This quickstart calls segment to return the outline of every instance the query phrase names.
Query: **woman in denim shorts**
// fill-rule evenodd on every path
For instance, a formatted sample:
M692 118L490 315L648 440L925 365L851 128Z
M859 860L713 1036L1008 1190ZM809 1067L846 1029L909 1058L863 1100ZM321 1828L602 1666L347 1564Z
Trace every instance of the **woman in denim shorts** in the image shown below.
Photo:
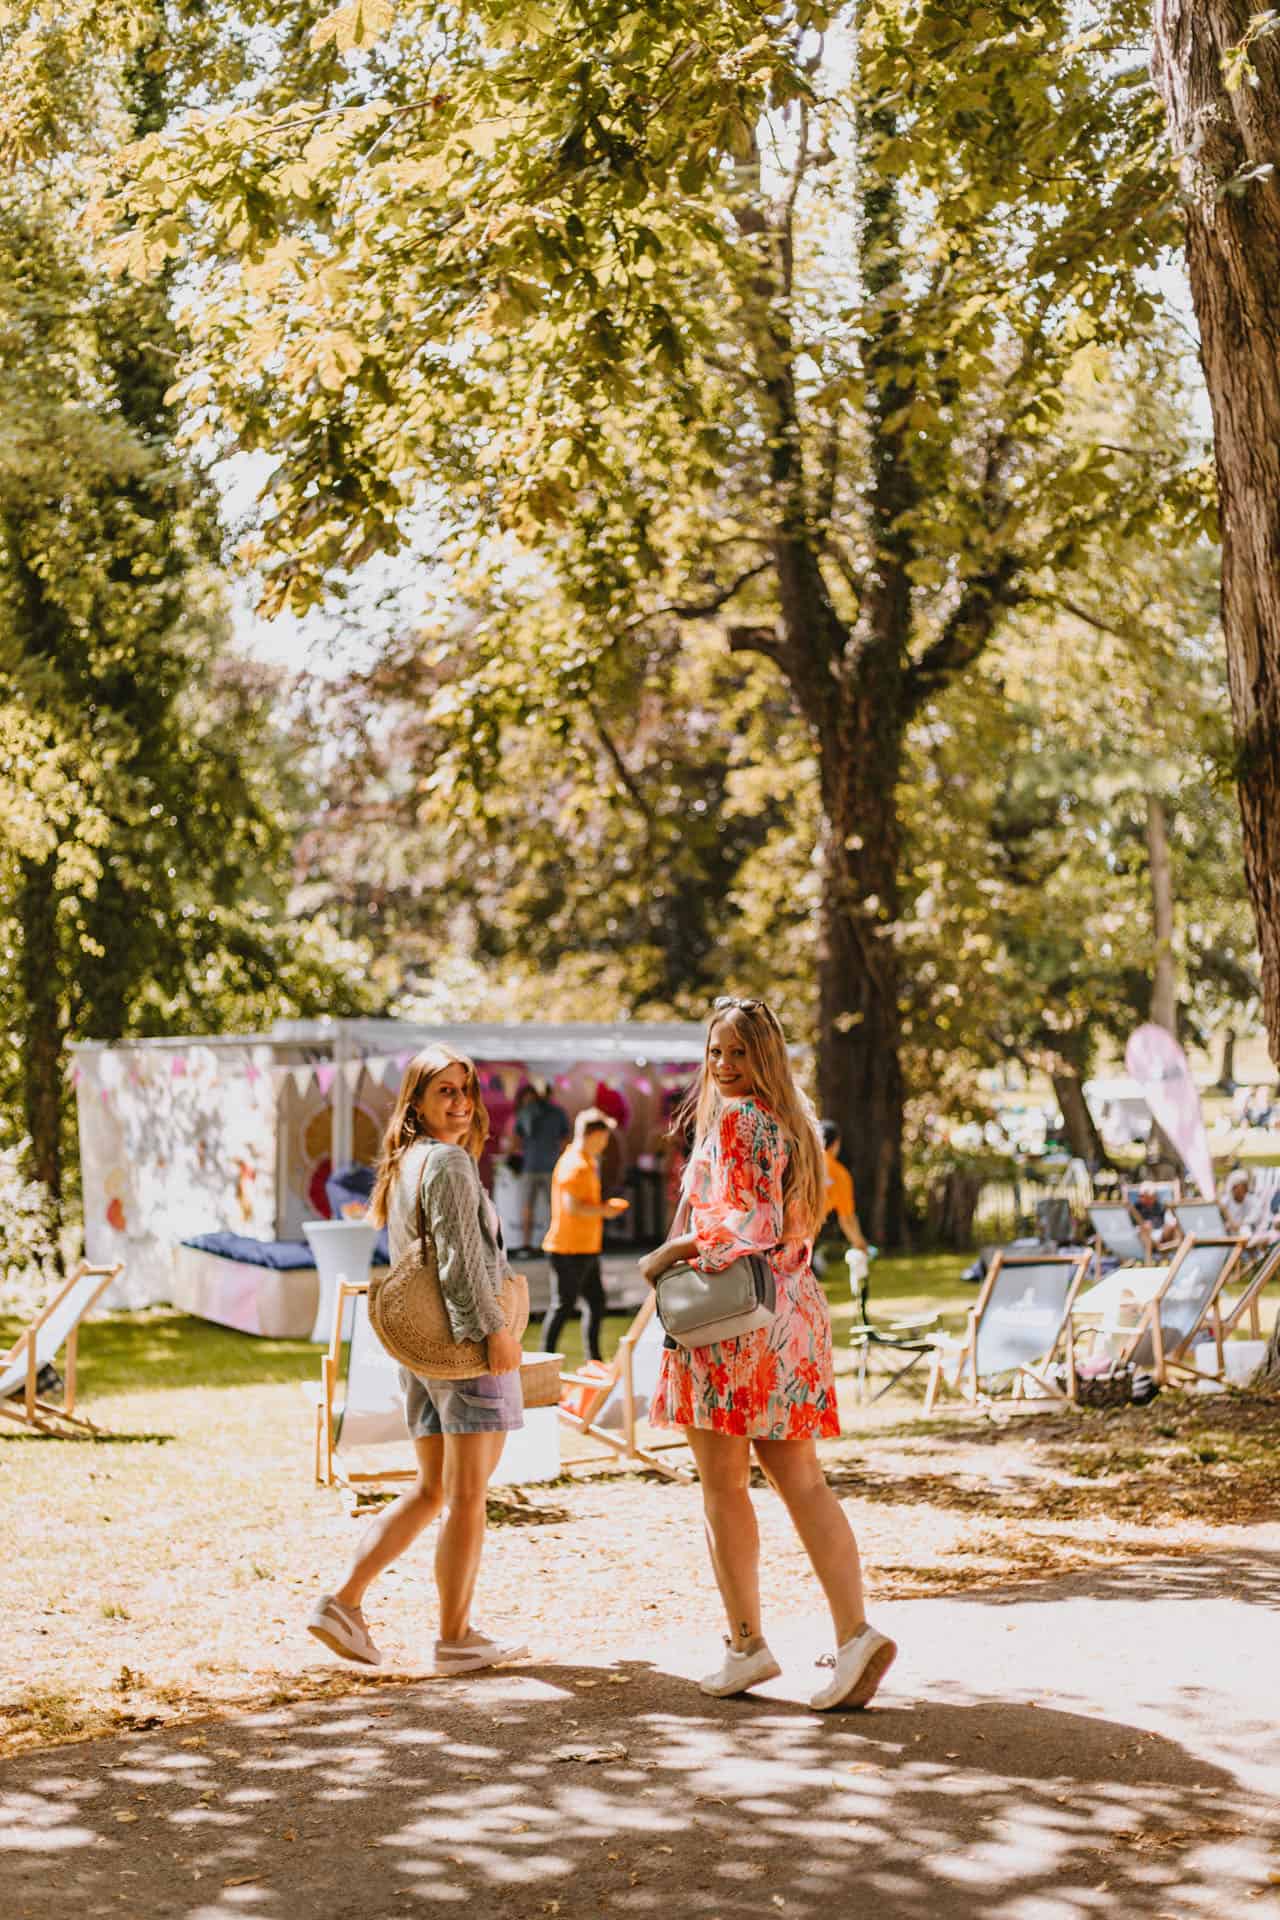
M375 1577L402 1554L429 1523L444 1512L434 1560L440 1615L434 1662L439 1673L462 1673L516 1659L528 1650L512 1640L485 1634L471 1623L471 1607L484 1542L487 1485L500 1457L506 1433L523 1425L519 1342L506 1327L499 1291L507 1269L496 1214L480 1183L476 1162L490 1129L473 1062L443 1046L431 1046L410 1061L386 1133L369 1215L376 1224L388 1224L391 1261L396 1263L416 1241L418 1191L438 1261L440 1283L455 1340L485 1340L490 1371L462 1380L425 1379L401 1368L407 1420L417 1456L417 1481L366 1532L343 1584L321 1597L307 1624L310 1632L343 1658L375 1666L382 1661L362 1615L363 1596Z

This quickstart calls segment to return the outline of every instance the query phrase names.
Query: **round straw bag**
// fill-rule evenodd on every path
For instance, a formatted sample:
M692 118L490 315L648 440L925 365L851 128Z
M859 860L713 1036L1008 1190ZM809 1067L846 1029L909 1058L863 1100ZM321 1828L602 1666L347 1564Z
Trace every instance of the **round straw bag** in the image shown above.
M455 1340L440 1285L437 1257L426 1226L420 1181L417 1198L418 1242L386 1271L371 1278L366 1296L370 1323L382 1346L402 1365L424 1378L464 1379L490 1372L485 1341ZM529 1319L528 1289L524 1277L507 1273L500 1290L507 1330L518 1340L522 1338Z

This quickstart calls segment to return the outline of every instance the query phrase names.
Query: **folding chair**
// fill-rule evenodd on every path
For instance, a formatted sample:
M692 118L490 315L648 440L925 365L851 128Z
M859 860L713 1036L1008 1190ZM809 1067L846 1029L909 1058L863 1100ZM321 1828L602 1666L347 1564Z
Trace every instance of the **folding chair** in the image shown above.
M339 1280L334 1294L332 1328L328 1347L321 1359L319 1390L315 1400L315 1481L326 1486L340 1485L354 1492L364 1487L410 1482L416 1478L416 1466L386 1467L372 1471L354 1468L348 1456L359 1448L410 1443L397 1364L373 1333L365 1302L369 1283Z
M1245 1282L1244 1290L1239 1299L1228 1305L1220 1301L1219 1308L1224 1338L1235 1331L1246 1314L1249 1318L1251 1336L1255 1339L1263 1338L1259 1312L1259 1295L1280 1273L1280 1241L1263 1251L1261 1258L1246 1273L1242 1257L1241 1276Z
M102 1431L91 1422L75 1415L78 1335L82 1320L123 1269L123 1262L101 1267L82 1262L0 1360L0 1414L28 1427L53 1435L97 1434ZM44 1367L51 1366L65 1345L65 1381L63 1405L59 1406L38 1397L37 1380ZM12 1404L20 1390L21 1405Z
M656 1387L661 1363L664 1335L656 1310L656 1297L651 1289L619 1343L618 1351L606 1370L563 1374L560 1419L575 1431L586 1435L624 1459L635 1460L676 1480L692 1479L692 1469L663 1458L652 1446L642 1447L637 1443L636 1432L640 1411ZM562 1463L566 1466L588 1464L593 1456L583 1456Z
M1074 1369L1071 1338L1064 1339L1073 1302L1093 1256L1087 1250L1075 1256L1044 1256L1009 1260L1001 1250L992 1262L962 1337L935 1337L933 1362L924 1404L925 1412L933 1409L949 1357L958 1362L954 1389L973 1405L979 1400L982 1381L1013 1375L1013 1398L1044 1397L1064 1402L1074 1396ZM1061 1344L1065 1346L1068 1386L1064 1392L1046 1372ZM1023 1382L1032 1380L1041 1392L1027 1396Z
M857 1285L856 1307L858 1318L851 1327L849 1338L850 1349L857 1359L857 1392L860 1403L867 1403L869 1360L872 1349L910 1356L900 1364L889 1362L889 1378L870 1398L877 1401L917 1366L934 1354L935 1343L931 1335L937 1326L938 1314L906 1320L895 1320L882 1327L875 1326L869 1317L870 1271L868 1266Z
M314 1472L318 1484L342 1487L355 1496L363 1489L409 1484L417 1477L417 1465L412 1459L398 1365L374 1334L367 1312L368 1281L339 1281L335 1292L330 1342L321 1360L319 1388L315 1396ZM527 1409L523 1433L510 1435L490 1485L496 1486L555 1478L560 1470L556 1408L537 1406ZM403 1464L368 1467L362 1463L366 1450L394 1447Z
M1156 1295L1143 1308L1130 1339L1119 1356L1118 1365L1129 1363L1150 1368L1162 1385L1167 1383L1170 1368L1197 1378L1206 1376L1188 1358L1196 1334L1206 1323L1212 1327L1216 1346L1217 1372L1209 1377L1221 1381L1224 1373L1223 1325L1217 1302L1223 1287L1238 1265L1246 1243L1241 1238L1227 1237L1199 1240L1189 1236L1179 1248Z
M1217 1200L1207 1201L1185 1202L1174 1205L1173 1211L1179 1227L1185 1237L1208 1238L1231 1237Z
M1127 1203L1091 1204L1087 1209L1088 1218L1094 1230L1097 1265L1100 1274L1101 1255L1105 1253L1117 1259L1123 1264L1146 1264L1149 1256L1140 1225Z

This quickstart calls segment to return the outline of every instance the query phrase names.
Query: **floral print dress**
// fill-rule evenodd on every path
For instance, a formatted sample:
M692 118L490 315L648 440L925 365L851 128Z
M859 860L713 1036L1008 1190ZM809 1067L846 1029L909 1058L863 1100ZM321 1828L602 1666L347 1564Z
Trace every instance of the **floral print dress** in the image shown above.
M825 1298L811 1268L811 1242L784 1234L783 1176L790 1148L774 1115L753 1096L725 1103L716 1126L696 1148L689 1172L690 1230L697 1239L696 1264L707 1272L722 1269L747 1252L767 1255L776 1283L776 1313L771 1325L731 1340L698 1349L666 1348L649 1418L656 1427L694 1426L763 1440L839 1435L830 1321Z

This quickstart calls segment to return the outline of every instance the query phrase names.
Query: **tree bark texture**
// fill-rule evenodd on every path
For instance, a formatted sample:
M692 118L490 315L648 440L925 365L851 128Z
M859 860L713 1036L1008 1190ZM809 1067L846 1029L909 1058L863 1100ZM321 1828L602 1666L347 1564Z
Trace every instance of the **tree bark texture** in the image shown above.
M1188 266L1214 423L1223 553L1222 610L1235 731L1246 874L1258 927L1264 1011L1272 1060L1280 1065L1280 177L1271 169L1248 181L1241 174L1280 163L1280 36L1260 38L1251 49L1252 83L1227 90L1220 57L1243 38L1252 9L1249 0L1155 0L1153 73L1165 102L1183 177Z
M1153 915L1154 952L1151 1021L1176 1037L1176 973L1173 948L1174 926L1174 904L1171 861L1164 801L1159 795L1148 793L1146 797L1148 853Z
M40 862L21 861L17 907L21 934L20 979L25 1025L22 1052L22 1077L25 1123L30 1140L32 1174L49 1189L56 1217L60 1217L62 1189L61 1122L61 1060L63 1033L56 946L57 897L54 856Z
M1081 1076L1073 1070L1058 1070L1051 1075L1054 1093L1062 1112L1065 1130L1072 1155L1084 1161L1091 1171L1109 1164L1109 1157L1086 1100Z

